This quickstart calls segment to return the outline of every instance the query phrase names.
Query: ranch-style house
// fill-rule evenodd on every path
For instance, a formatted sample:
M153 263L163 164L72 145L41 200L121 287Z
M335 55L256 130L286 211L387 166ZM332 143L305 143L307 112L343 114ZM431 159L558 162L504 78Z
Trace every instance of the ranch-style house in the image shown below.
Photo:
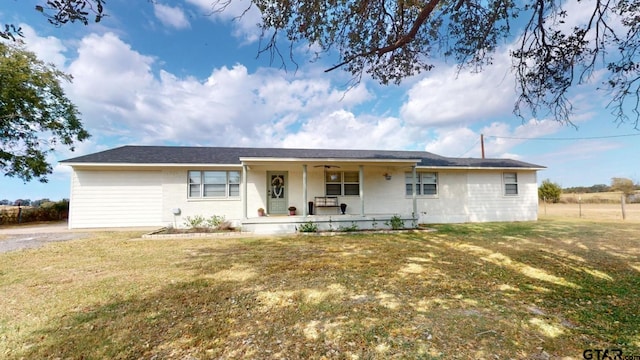
M72 168L69 223L70 228L126 227L137 226L165 226L184 227L186 217L221 215L244 231L260 233L280 233L295 232L301 224L313 222L322 230L357 225L358 229L381 228L393 217L400 217L408 227L426 223L445 223L536 220L538 212L537 173L543 166L507 159L449 158L427 152L404 151L261 148L151 146L124 146L62 161Z

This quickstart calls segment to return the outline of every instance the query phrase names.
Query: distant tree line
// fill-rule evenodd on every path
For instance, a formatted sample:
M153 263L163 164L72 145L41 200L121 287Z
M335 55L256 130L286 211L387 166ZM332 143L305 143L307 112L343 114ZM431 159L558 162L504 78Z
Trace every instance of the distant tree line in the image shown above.
M59 221L68 219L69 205L69 200L65 199L55 202L51 201L47 198L38 200L22 199L11 201L6 199L0 200L0 205L10 206L5 208L0 209L0 225L47 221Z
M570 187L564 188L561 190L565 193L590 193L607 192L612 191L610 186L605 184L594 184L596 185L588 186L590 187L584 186Z
M561 193L570 194L605 193L606 192L621 192L629 202L640 202L640 194L636 194L640 189L640 184L634 183L631 179L618 177L611 178L611 185L601 184L596 184L588 187L584 186L562 188L559 184L555 183L548 179L545 179L539 187L538 190L539 199L549 203L557 203L561 201ZM566 198L563 200L567 201L570 200Z
M629 195L638 190L640 190L640 184L634 183L631 179L625 178L615 177L611 179L611 185L601 184L596 184L588 187L584 186L562 188L563 193L596 193L603 192L620 191L627 195Z
M39 207L43 206L47 206L48 203L56 203L56 201L53 201L48 198L43 198L38 200L24 199L20 199L12 200L4 199L0 200L0 205L11 206ZM68 202L70 201L67 199L63 199L59 201Z

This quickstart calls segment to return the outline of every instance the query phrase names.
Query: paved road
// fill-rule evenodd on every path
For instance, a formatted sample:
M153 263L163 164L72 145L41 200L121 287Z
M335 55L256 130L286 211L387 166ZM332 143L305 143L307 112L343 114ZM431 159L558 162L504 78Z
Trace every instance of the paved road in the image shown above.
M23 249L39 247L49 242L64 241L86 237L89 234L85 232L79 232L68 230L66 223L54 223L56 224L36 225L27 225L16 227L0 228L0 253Z

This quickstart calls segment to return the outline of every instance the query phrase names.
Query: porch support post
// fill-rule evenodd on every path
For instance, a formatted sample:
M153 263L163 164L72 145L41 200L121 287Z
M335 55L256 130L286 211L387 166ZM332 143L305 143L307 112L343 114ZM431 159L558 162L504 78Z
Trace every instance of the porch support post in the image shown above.
M413 212L412 216L415 221L417 214L417 193L416 182L417 178L416 165L412 166L412 198Z
M247 172L248 172L248 168L246 164L243 164L242 178L243 186L242 207L243 215L243 219L247 219L248 217L247 206L248 206L247 201L248 196L247 192L248 188L247 181L248 177Z
M364 217L365 215L364 193L364 172L363 165L359 165L359 192L361 207L360 211L360 215Z
M303 164L303 184L302 194L303 202L302 206L303 210L303 216L308 216L308 207L307 192L308 178L307 169L307 165Z

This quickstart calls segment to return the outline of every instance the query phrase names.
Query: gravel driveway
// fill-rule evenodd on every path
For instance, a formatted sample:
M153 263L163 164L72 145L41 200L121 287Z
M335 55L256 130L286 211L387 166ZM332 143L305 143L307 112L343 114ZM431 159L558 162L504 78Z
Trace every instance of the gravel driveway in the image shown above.
M56 224L36 225L28 225L16 227L0 228L0 253L17 250L38 247L50 242L64 241L86 237L88 233L77 232L68 230L66 223L54 223Z

